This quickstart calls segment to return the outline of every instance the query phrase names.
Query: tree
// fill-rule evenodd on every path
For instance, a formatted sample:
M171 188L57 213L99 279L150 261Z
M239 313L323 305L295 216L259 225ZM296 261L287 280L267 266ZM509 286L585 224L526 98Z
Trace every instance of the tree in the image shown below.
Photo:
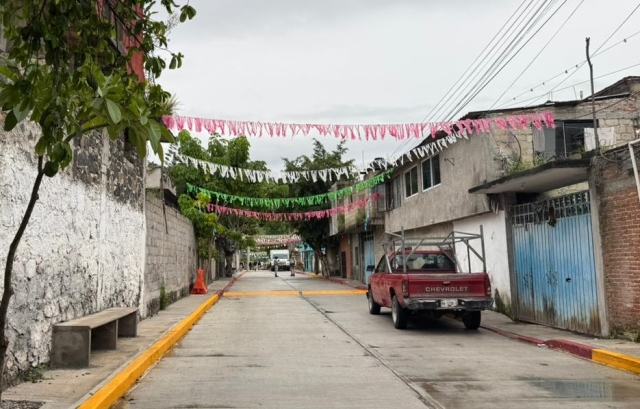
M217 175L209 175L202 169L189 166L173 159L169 168L169 174L176 188L182 213L193 220L198 218L191 209L198 208L200 213L206 202L211 201L216 204L233 207L236 205L225 202L217 202L212 198L206 198L200 195L195 200L186 194L188 183L207 190L245 197L285 197L288 192L288 185L276 185L265 182L257 183L230 178L222 178ZM178 136L178 143L170 148L169 156L173 158L178 153L194 158L222 165L263 171L268 170L264 161L251 161L249 153L250 144L244 135L228 140L216 134L210 136L206 150L197 138L192 137L188 131L181 131ZM216 229L226 262L225 275L231 275L232 261L237 249L255 247L255 242L251 236L265 230L272 231L276 228L273 223L262 222L254 219L228 214L218 216ZM200 231L196 228L200 244L199 253L209 254L211 230ZM255 211L265 211L256 207Z
M318 140L313 139L313 153L311 157L304 155L292 160L284 159L286 171L305 171L347 167L353 166L353 160L344 161L343 157L348 150L344 146L345 142L341 141L333 152L328 152ZM324 276L330 274L327 256L322 253L322 247L326 248L336 245L336 237L330 237L330 218L324 218L305 221L291 222L292 226L301 238L305 242L313 249L316 259L320 260L321 270ZM310 196L328 192L335 181L324 181L320 179L313 181L302 179L296 183L291 184L290 189L291 196ZM330 208L330 202L318 206L301 208L300 211L307 211L324 210ZM340 180L347 181L346 176L342 176Z
M163 6L170 14L179 9L181 23L194 17L195 9L187 4L181 6L173 0L76 0L0 0L0 16L10 51L0 63L0 105L4 118L4 131L10 131L23 120L30 120L40 125L41 135L35 147L37 171L27 208L9 248L4 273L4 287L0 308L0 372L4 374L5 358L9 343L5 333L9 303L13 294L12 279L14 257L38 199L38 192L44 177L53 177L68 166L73 158L72 142L83 137L101 135L105 131L113 141L123 136L136 146L139 157L145 157L147 142L162 159L161 140L172 140L171 134L161 123L161 117L172 113L174 100L161 86L143 81L144 68L157 78L167 66L164 56L156 55L157 50L167 52L166 23L152 19L154 7ZM180 68L183 55L169 52L169 69Z

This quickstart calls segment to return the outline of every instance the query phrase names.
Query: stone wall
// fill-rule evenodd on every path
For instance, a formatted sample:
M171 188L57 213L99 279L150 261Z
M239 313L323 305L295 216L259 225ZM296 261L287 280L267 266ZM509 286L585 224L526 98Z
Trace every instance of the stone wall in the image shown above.
M609 325L612 330L630 327L640 330L640 251L640 202L631 164L629 148L625 146L606 153L606 158L596 157L592 171L594 177L603 260L605 288L605 295ZM635 144L635 161L640 165L640 144Z
M162 201L158 196L159 191L147 190L145 213L147 225L145 279L144 294L141 309L141 317L147 317L153 315L159 311L161 302L161 296L166 298L162 302L172 302L189 294L190 289L195 282L198 266L196 240L192 222L183 216L174 208L164 205ZM160 295L163 290L165 295Z
M143 209L144 203L144 164L125 145L123 140L111 142L108 137L98 134L83 139L75 145L75 160L69 168L52 178L44 178L39 194L39 199L15 257L13 282L15 293L11 301L8 322L9 349L6 378L14 382L24 370L49 361L52 325L111 307L139 305L143 284L145 234ZM36 159L33 153L40 130L36 124L26 122L18 125L13 131L0 135L0 250L0 264L4 267L9 245L17 230L27 205L36 173Z

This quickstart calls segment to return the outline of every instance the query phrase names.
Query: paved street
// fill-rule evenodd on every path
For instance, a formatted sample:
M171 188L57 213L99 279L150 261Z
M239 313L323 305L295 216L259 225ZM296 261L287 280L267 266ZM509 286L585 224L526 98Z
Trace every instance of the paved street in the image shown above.
M566 354L517 342L485 330L467 332L462 324L446 319L436 322L411 324L406 331L394 330L388 310L379 316L369 315L364 295L346 286L304 276L291 277L283 271L277 279L269 272L249 272L236 282L229 292L156 367L151 370L120 407L135 408L368 408L373 407L475 409L496 408L640 408L640 377L576 358Z

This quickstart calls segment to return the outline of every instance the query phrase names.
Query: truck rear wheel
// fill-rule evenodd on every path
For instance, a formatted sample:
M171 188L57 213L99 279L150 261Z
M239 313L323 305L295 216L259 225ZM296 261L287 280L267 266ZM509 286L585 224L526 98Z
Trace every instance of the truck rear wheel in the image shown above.
M464 325L466 329L475 330L479 328L481 321L481 312L479 311L472 311L463 316L462 320Z
M395 295L393 295L392 302L392 319L395 329L404 329L407 327L408 317L408 311L400 305Z
M377 315L379 314L382 306L374 301L372 293L370 288L367 294L369 311L371 315Z

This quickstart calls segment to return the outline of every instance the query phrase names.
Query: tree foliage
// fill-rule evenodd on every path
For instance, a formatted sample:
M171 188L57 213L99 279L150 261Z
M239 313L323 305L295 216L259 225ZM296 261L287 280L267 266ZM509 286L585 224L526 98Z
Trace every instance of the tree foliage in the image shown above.
M212 191L222 192L231 195L254 197L285 197L288 193L288 185L275 185L265 182L259 183L220 177L208 174L205 169L196 168L172 159L168 173L176 187L182 212L192 220L197 220L196 211L200 212L213 199L202 195L192 199L187 193L187 183ZM177 153L217 164L263 171L268 170L264 161L250 161L250 143L243 135L229 140L215 134L210 137L206 149L199 140L186 131L181 131L178 135L178 141L170 150L169 156L173 157L172 153ZM251 236L266 232L278 232L289 229L284 223L262 222L254 219L228 214L218 216L215 228L226 247L225 257L230 258L237 248L255 247L255 242ZM196 227L196 232L200 238L211 237L211 230L199 232ZM218 202L219 205L228 206L230 203ZM202 248L198 251L206 254L207 250ZM206 241L199 242L204 246Z
M304 171L317 170L353 166L353 160L345 160L344 156L348 150L344 147L345 142L341 141L334 151L327 151L319 140L313 139L313 151L311 156L303 155L293 159L284 159L286 171ZM322 261L324 272L328 273L327 259L321 254L321 249L329 247L335 243L336 237L329 237L331 219L324 218L305 221L291 222L292 227L298 234L314 251L317 257ZM335 181L326 181L319 179L315 181L300 179L299 181L290 185L290 196L310 196L328 192ZM330 202L325 204L312 207L305 207L298 211L307 211L324 210L330 208ZM342 176L342 180L347 181L346 177Z
M44 176L52 177L69 165L74 157L71 142L88 135L99 135L105 131L113 141L123 135L136 147L139 157L145 157L148 142L163 159L161 140L172 140L170 132L161 124L161 117L172 113L175 101L161 86L141 80L141 63L153 77L159 77L165 68L176 68L181 67L183 55L167 50L167 23L153 19L155 7L164 7L169 14L178 12L181 23L194 17L195 9L188 4L180 5L172 0L0 0L0 18L9 50L8 54L0 58L0 106L4 120L4 131L11 131L20 121L31 120L40 126L41 134L35 147L37 171L27 209L10 246L5 267L3 296L0 305L0 371L3 367L9 340L5 336L6 318L13 289L11 283L14 257L38 198L38 192Z

